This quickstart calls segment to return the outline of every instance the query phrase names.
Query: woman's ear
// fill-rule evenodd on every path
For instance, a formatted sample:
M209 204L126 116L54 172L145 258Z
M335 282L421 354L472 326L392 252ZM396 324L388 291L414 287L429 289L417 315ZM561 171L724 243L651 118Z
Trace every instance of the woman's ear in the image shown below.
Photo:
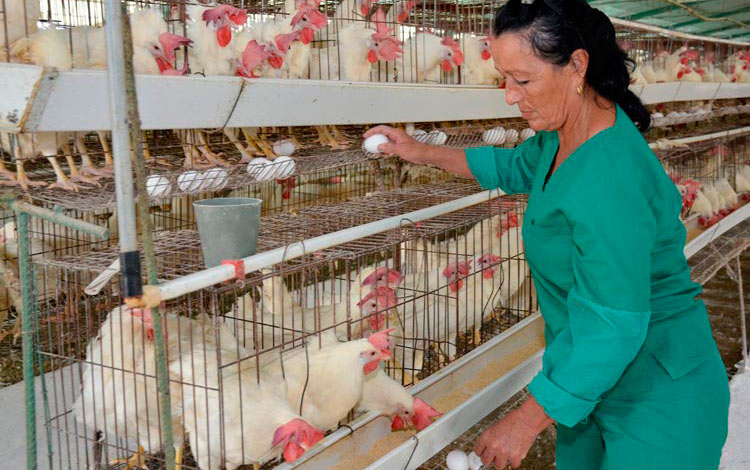
M589 55L587 51L583 49L576 49L571 55L570 63L572 64L574 72L577 75L581 78L585 78L589 62Z

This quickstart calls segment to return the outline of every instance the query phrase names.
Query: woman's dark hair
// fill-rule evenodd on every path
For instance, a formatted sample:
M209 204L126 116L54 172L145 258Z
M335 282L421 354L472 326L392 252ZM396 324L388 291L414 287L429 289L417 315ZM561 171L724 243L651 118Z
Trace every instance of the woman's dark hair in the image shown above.
M569 63L572 53L579 48L588 52L589 61L585 79L588 85L601 96L619 105L642 132L650 126L650 115L638 97L629 89L630 73L636 65L618 45L612 23L604 13L592 7L584 0L509 0L497 13L494 20L493 32L496 37L506 32L522 32L537 56L550 63L561 66Z

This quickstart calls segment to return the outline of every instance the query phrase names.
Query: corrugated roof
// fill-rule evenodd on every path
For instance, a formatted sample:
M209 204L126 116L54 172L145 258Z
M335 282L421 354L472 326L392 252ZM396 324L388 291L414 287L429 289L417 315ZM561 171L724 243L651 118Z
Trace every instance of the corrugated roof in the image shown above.
M688 34L707 36L723 39L738 41L750 42L750 0L593 0L588 0L591 5L602 10L609 16L644 23L663 28Z

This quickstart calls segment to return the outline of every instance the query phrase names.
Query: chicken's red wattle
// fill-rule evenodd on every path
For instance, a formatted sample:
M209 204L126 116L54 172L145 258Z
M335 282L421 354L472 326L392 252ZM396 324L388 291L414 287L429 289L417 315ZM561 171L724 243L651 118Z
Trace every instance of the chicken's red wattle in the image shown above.
M491 55L489 51L485 50L483 50L481 54L481 58L484 60L488 60L491 59Z
M232 37L232 33L231 26L227 24L223 26L216 30L216 35L218 44L222 47L226 47L231 41Z

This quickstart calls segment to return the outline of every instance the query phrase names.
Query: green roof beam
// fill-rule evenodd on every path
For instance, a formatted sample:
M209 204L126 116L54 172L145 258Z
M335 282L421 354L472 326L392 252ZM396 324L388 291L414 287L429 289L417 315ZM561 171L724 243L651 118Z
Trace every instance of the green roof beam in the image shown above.
M711 18L725 18L737 14L748 12L750 12L750 6L745 6L738 9L720 13L715 15L711 16ZM704 21L700 19L696 18L691 20L679 23L672 25L672 29L678 29L682 27L696 24L700 23L704 23ZM705 22L707 24L711 22Z
M741 28L736 25L725 25L724 27L706 30L702 30L694 34L703 35L709 35L713 33L717 33L723 31L729 31ZM748 28L746 33L750 33L750 28L749 30Z
M672 11L680 8L672 5L668 5L670 6L665 6L657 8L645 10L626 17L630 20L635 21L648 17L657 15L666 12Z
M746 31L730 35L723 38L724 39L733 39L745 36L748 36L749 41L750 39L750 30L748 30Z

